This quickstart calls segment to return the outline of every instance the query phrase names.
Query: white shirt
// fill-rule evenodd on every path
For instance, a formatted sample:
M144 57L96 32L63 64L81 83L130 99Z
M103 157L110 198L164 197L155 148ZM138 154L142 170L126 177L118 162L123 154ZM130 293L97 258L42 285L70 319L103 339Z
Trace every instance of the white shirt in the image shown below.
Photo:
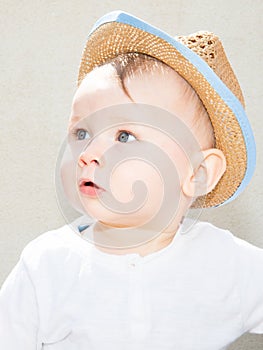
M143 257L137 254L117 255L104 253L78 235L67 225L41 235L26 246L19 261L2 287L0 295L0 348L7 350L105 350L221 350L245 332L263 333L263 250L233 236L230 232L219 229L210 224L198 222L186 234L182 225L170 244L161 250Z

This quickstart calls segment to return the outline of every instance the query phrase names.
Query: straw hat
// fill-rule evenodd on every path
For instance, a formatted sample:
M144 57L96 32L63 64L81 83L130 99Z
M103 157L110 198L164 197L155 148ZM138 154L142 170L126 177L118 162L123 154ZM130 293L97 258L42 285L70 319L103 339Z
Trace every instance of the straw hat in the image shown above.
M88 37L86 45L83 52L79 70L78 81L78 86L85 76L89 72L96 66L122 53L135 52L143 53L154 57L166 63L182 76L195 90L204 104L213 125L217 148L222 150L225 155L227 163L226 171L213 191L204 197L200 197L194 202L194 207L210 207L222 205L236 198L244 189L251 179L255 166L255 145L252 131L244 110L244 101L240 87L218 37L209 32L200 32L186 36L178 36L174 38L164 32L140 19L122 11L114 11L104 16L96 22Z

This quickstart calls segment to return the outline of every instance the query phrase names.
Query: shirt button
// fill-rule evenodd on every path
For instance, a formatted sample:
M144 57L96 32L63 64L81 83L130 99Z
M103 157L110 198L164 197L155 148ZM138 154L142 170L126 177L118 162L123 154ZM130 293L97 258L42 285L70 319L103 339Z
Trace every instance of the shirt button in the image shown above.
M132 261L129 265L130 268L135 268L136 266L137 265L133 262Z

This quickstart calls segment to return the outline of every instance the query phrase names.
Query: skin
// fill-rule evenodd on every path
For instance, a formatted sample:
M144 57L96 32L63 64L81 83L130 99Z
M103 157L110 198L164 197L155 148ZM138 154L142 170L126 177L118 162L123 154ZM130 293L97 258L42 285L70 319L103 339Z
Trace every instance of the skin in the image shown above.
M143 256L159 250L167 246L174 237L182 219L196 196L205 194L212 190L224 172L226 166L224 156L220 150L207 148L205 133L200 130L193 130L195 110L189 99L182 93L181 80L175 72L169 68L161 72L138 74L126 79L125 84L131 98L127 96L121 87L113 67L108 64L91 71L84 79L74 95L68 129L72 147L76 149L76 184L82 177L89 178L104 189L97 198L91 198L81 193L77 186L77 192L83 209L96 220L95 232L102 232L104 236L109 232L118 232L122 230L133 230L133 235L139 232L146 237L150 231L154 239L136 246L128 246L118 249L99 245L99 238L97 248L111 254L137 253ZM112 106L125 106L124 111L131 111L140 104L146 104L163 110L173 114L180 130L178 135L191 130L193 138L183 137L182 142L170 137L163 131L167 128L165 117L155 120L152 114L146 111L143 115L144 125L133 120L135 113L106 113L104 117L96 117L97 111L109 111ZM132 185L139 180L147 187L147 196L141 199L142 205L135 211L127 213L115 213L108 204L113 197L120 205L119 209L136 197ZM164 153L165 157L152 158L153 164L158 164L157 171L146 159L149 145ZM108 166L116 155L121 155L126 160L114 168ZM122 123L121 129L132 133L124 136L128 137L126 142L120 142L120 127L115 123ZM175 194L173 201L165 202L164 195L166 190ZM170 207L175 211L172 219L168 221L165 214ZM72 135L75 129L81 129L83 139L79 139ZM62 167L62 177L65 183L69 167ZM130 151L141 156L136 159L127 159ZM158 227L160 234L155 237L156 223L153 218L158 216ZM164 127L156 122L163 118ZM174 167L174 172L170 172L169 165ZM69 199L75 202L71 192Z

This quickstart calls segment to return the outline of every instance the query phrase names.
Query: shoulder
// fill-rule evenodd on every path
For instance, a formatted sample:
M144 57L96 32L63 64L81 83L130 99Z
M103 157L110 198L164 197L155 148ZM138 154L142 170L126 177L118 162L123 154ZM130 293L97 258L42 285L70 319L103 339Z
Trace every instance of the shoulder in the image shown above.
M184 223L183 231L184 239L187 243L187 248L198 254L212 263L213 261L221 264L221 266L226 266L226 268L233 267L237 264L241 264L251 265L251 257L253 256L252 260L257 259L258 263L263 263L263 249L259 248L244 240L236 236L228 230L217 227L211 223L199 221L195 222L188 220Z
M77 234L76 228L69 224L70 225L65 225L57 229L51 230L40 235L40 236L28 243L21 253L21 259L29 271L29 272L33 273L42 269L55 271L63 266L65 268L69 265L80 265L89 255L91 244L81 238L81 236Z
M263 254L263 249L252 244L251 243L240 238L228 230L220 228L210 223L206 222L198 222L195 226L194 231L196 235L200 236L202 239L217 245L222 246L226 249L226 248L233 249L237 251L251 251L256 252Z
M211 246L209 247L217 246L219 249L222 245L226 248L227 246L232 247L235 243L236 237L228 230L223 229L216 226L208 222L200 221L194 221L190 219L186 219L183 225L182 233L185 237L185 239L193 244L199 244L205 247Z
M249 279L252 285L257 286L261 285L259 289L263 292L263 279L259 279L259 276L262 275L263 267L263 249L255 246L248 242L237 237L227 230L219 228L207 222L192 222L191 228L185 229L185 233L181 236L183 243L183 255L186 262L197 274L201 271L214 281L215 285L226 285L230 286L233 285L240 290L245 289Z

